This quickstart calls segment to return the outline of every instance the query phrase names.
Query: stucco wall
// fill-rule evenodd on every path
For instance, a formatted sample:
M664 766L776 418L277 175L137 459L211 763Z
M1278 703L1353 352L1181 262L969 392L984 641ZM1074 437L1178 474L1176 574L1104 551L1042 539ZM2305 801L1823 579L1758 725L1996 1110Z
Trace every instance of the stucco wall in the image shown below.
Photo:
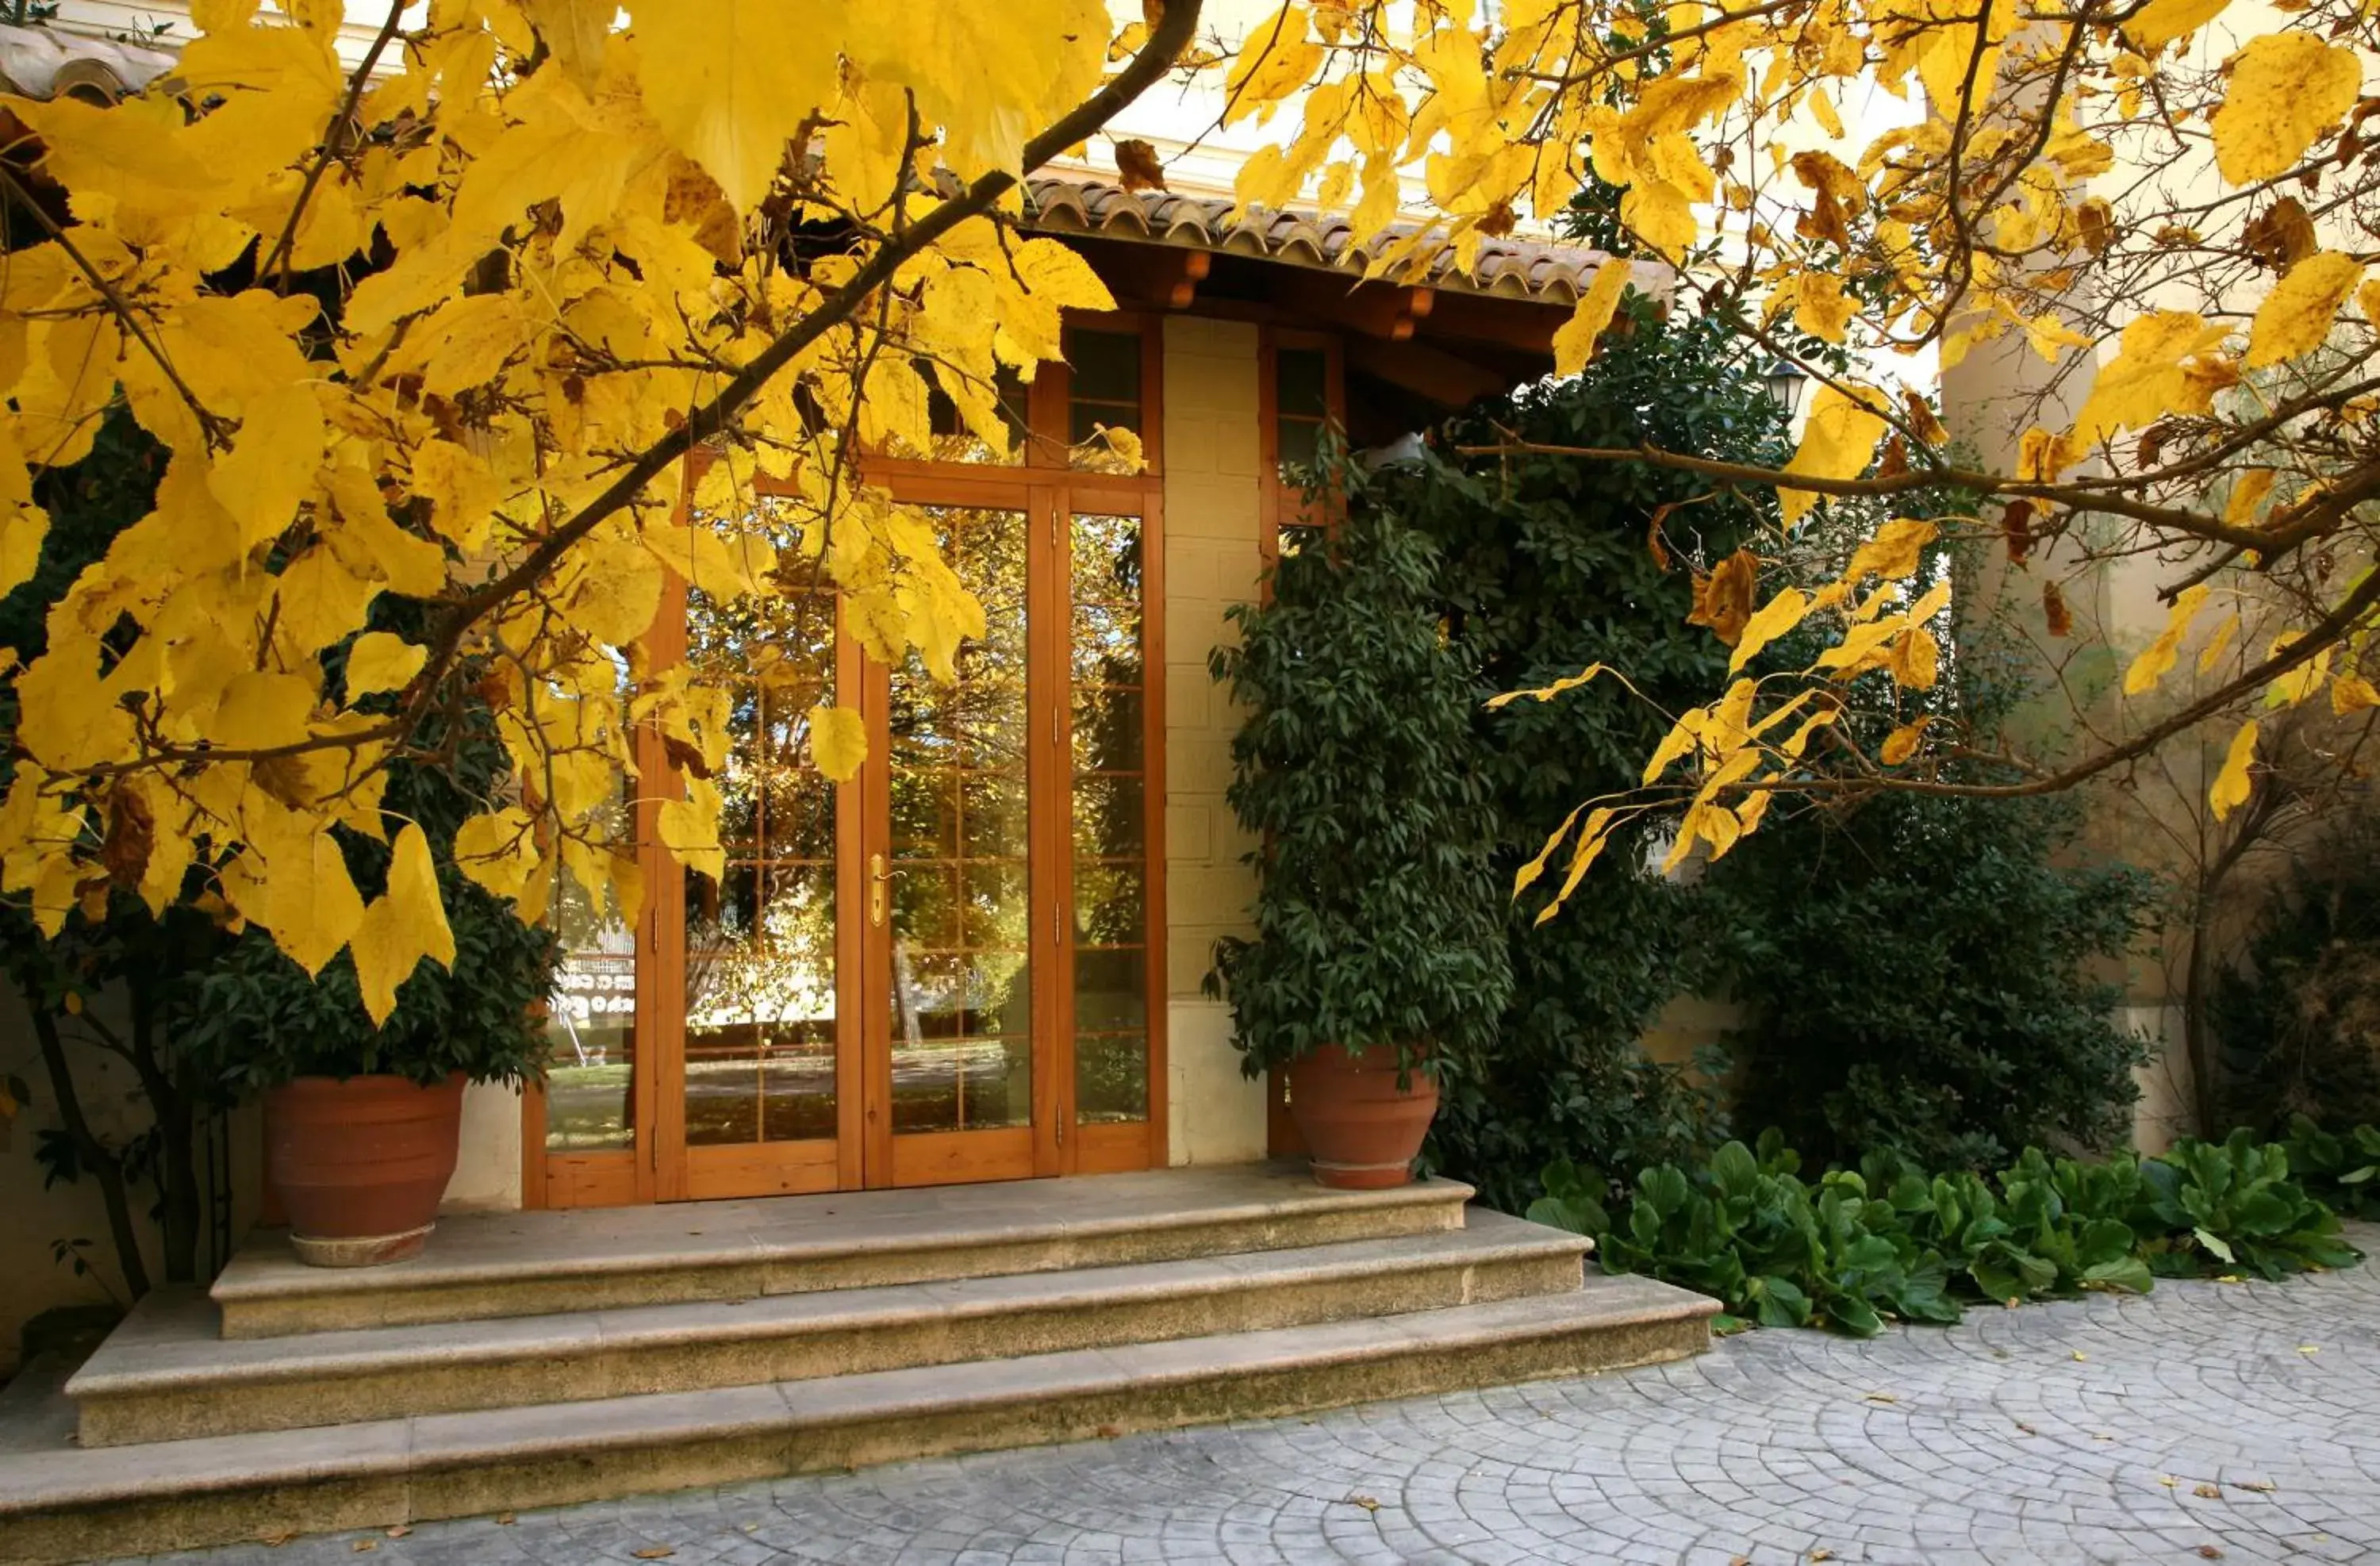
M1240 1161L1265 1155L1265 1114L1261 1086L1241 1076L1228 1007L1199 993L1217 936L1244 929L1255 880L1241 858L1250 845L1222 797L1231 777L1230 743L1238 724L1238 711L1208 675L1208 653L1233 634L1223 611L1257 596L1260 569L1257 334L1244 323L1172 317L1165 322L1163 401L1166 698L1166 806L1171 1160L1176 1164Z

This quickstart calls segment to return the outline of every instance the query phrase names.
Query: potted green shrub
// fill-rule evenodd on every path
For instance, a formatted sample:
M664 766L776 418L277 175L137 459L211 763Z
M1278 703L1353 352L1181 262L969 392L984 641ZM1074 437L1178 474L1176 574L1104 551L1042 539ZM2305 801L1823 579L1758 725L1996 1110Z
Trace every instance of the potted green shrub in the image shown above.
M1209 668L1245 710L1228 801L1257 842L1254 937L1219 941L1208 991L1230 997L1245 1072L1287 1068L1292 1112L1323 1184L1359 1188L1404 1184L1437 1109L1439 1079L1466 1071L1484 1050L1510 992L1503 893L1491 865L1496 829L1488 790L1470 757L1474 690L1447 645L1436 605L1434 545L1366 501L1362 478L1332 461L1325 480L1348 496L1339 528L1294 532L1272 579L1269 602L1233 607L1242 645L1216 649Z
M454 832L504 779L505 758L482 713L466 715L444 766L392 766L382 803L385 842L343 828L334 832L357 888L369 901L383 892L400 830L417 823L427 840L455 952L450 964L426 959L396 990L394 1011L376 1027L366 1011L352 953L344 951L311 978L261 931L250 930L185 988L176 1031L179 1044L231 1088L264 1098L268 1179L281 1201L298 1256L315 1266L362 1266L399 1260L421 1250L457 1158L461 1095L468 1081L518 1083L541 1075L545 1050L542 1019L559 956L552 931L521 922L511 904L468 880L451 861Z

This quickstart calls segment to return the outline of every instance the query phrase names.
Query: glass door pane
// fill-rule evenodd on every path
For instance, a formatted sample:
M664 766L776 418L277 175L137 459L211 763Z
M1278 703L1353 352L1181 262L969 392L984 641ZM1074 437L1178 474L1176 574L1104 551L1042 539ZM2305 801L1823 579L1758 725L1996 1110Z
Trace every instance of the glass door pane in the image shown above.
M953 684L936 682L915 655L889 672L887 764L889 861L880 872L889 883L888 1006L892 1129L896 1135L1027 1127L1032 1120L1031 972L1029 957L1026 598L1028 530L1026 512L1006 509L935 507L943 554L986 611L987 636L961 645Z
M1071 718L1073 1001L1076 1119L1086 1123L1145 1122L1148 1111L1147 795L1141 520L1128 516L1084 515L1072 517L1069 552Z
M837 867L834 791L808 757L809 708L834 700L835 632L833 602L827 595L786 601L724 600L694 590L688 594L687 662L731 688L732 749L716 782L723 796L719 835L726 856L722 880L685 870L685 1128L690 1147L833 1138L837 1133Z

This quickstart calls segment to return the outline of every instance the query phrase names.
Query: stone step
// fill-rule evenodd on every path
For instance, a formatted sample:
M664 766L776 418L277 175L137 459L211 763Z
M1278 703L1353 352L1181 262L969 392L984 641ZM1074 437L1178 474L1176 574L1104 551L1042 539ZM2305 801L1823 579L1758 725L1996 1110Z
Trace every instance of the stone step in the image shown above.
M310 1532L358 1529L966 1451L1257 1416L1613 1368L1685 1356L1706 1346L1714 1301L1648 1279L1590 1274L1577 1291L1410 1314L813 1379L90 1450L72 1448L0 1458L0 1560L18 1563L90 1560Z
M202 1298L151 1296L76 1375L66 1389L80 1408L80 1443L91 1448L504 1407L747 1385L1289 1327L1577 1290L1587 1240L1483 1209L1463 1229L1387 1239L1130 1265L521 1317L458 1328L443 1323L225 1341L217 1334L214 1307Z
M1255 1165L961 1186L603 1209L461 1215L443 1218L422 1256L387 1267L328 1269L300 1264L279 1235L258 1235L237 1254L211 1291L226 1339L601 1310L699 1300L715 1301L1257 1252L1460 1229L1470 1187L1438 1179L1382 1192L1331 1191L1318 1185L1301 1165Z

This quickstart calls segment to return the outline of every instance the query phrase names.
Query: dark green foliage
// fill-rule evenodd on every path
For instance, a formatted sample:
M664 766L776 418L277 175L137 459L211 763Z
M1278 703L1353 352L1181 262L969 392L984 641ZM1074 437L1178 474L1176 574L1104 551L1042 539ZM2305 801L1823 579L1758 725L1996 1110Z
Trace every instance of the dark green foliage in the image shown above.
M2125 1133L2145 1044L2110 1020L2121 990L2094 974L2130 947L2153 890L2144 873L2080 857L2080 810L2068 799L1961 797L1885 792L1841 809L1776 815L1706 876L1716 980L1756 1019L1734 1042L1744 1072L1738 1113L1749 1123L1774 1124L1816 1157L1838 1161L1887 1148L1925 1168L1995 1169L2030 1143L2105 1147ZM1978 635L1961 646L1933 701L1986 736L2014 697L2006 660ZM1946 774L1986 782L1986 770L1961 764Z
M2298 1114L2334 1130L2380 1120L2380 828L2359 813L2320 836L2293 864L2266 904L2240 955L2216 979L2210 1013L2221 1050L2220 1099L2223 1113L2241 1123L2277 1134Z
M1800 1179L1801 1159L1772 1127L1755 1151L1731 1141L1694 1165L1663 1164L1640 1172L1624 1226L1610 1221L1602 1177L1560 1159L1543 1172L1548 1195L1529 1208L1531 1220L1597 1236L1597 1254L1608 1270L1645 1272L1719 1298L1729 1313L1721 1326L1824 1326L1867 1337L1888 1318L1943 1323L1960 1319L1962 1300L2005 1305L2092 1290L2146 1292L2155 1277L2250 1269L2270 1280L2308 1269L2352 1266L2361 1256L2340 1239L2338 1217L2289 1179L2288 1153L2239 1130L2223 1145L2184 1140L2162 1157L2143 1160L2124 1152L2101 1164L2050 1158L2032 1147L1992 1180L1962 1169L1930 1175L1889 1152L1872 1154L1859 1170L1830 1169L1813 1184Z
M1755 372L1733 361L1726 334L1702 324L1667 325L1638 305L1627 334L1608 336L1585 375L1482 407L1438 433L1423 458L1375 476L1371 502L1436 540L1442 563L1438 580L1449 630L1478 697L1544 685L1600 661L1624 670L1646 698L1673 711L1703 700L1723 682L1727 650L1705 631L1684 625L1693 599L1686 564L1728 554L1761 516L1749 493L1708 494L1701 480L1664 468L1555 455L1462 457L1458 447L1518 443L1625 448L1650 442L1670 450L1747 461L1783 460L1780 417ZM1645 1061L1634 1042L1665 1002L1695 986L1694 915L1688 893L1643 871L1644 836L1623 831L1556 920L1534 923L1550 885L1503 911L1514 981L1487 1074L1448 1096L1431 1138L1432 1165L1477 1185L1488 1201L1516 1211L1533 1196L1547 1148L1581 1147L1610 1167L1633 1168L1706 1147L1711 1108L1680 1071ZM1616 685L1599 682L1550 701L1471 708L1471 758L1491 791L1499 820L1494 866L1502 888L1578 802L1632 786L1666 724ZM1678 503L1660 523L1666 563L1648 541L1657 514Z
M521 923L510 904L469 881L451 862L454 833L502 782L508 762L483 708L468 710L449 745L446 719L424 727L420 742L445 752L442 765L402 763L392 766L383 800L383 822L389 838L407 820L420 824L437 864L441 894L456 950L452 969L426 959L398 989L395 1008L383 1026L374 1028L365 1012L351 955L344 952L311 979L261 931L250 930L182 989L175 1011L179 1044L223 1081L245 1090L267 1088L299 1075L395 1074L431 1084L458 1070L474 1080L516 1083L540 1075L546 1050L542 1024L534 1014L550 996L560 952L551 930ZM336 828L351 876L368 902L382 892L391 856L388 844Z
M0 964L25 1003L43 1066L39 1097L59 1123L43 1130L34 1150L48 1184L89 1179L98 1185L118 1267L133 1296L146 1293L150 1280L135 1220L136 1193L151 1189L165 1281L196 1281L200 1235L209 1225L209 1195L198 1177L194 1151L205 1120L226 1106L230 1094L176 1053L162 1018L185 973L217 957L228 941L204 916L181 907L155 919L138 897L117 890L105 896L98 918L77 907L55 937L43 936L21 898L0 899ZM150 512L164 463L164 451L120 411L102 424L90 456L67 468L44 469L35 480L35 498L51 518L35 573L0 601L0 640L19 668L44 650L49 609L126 528ZM75 1061L91 1050L104 1050L132 1070L150 1111L149 1123L127 1136L109 1136L83 1108ZM0 729L13 734L18 720L14 675L0 678ZM86 1241L63 1240L57 1259L84 1275ZM0 758L0 787L13 777L13 760ZM93 1004L105 995L121 996L122 1006Z
M1432 593L1438 562L1429 540L1370 503L1359 474L1343 474L1348 516L1334 539L1310 538L1281 562L1269 604L1234 606L1243 645L1216 651L1211 669L1249 712L1233 746L1235 778L1227 795L1243 825L1260 840L1255 940L1220 941L1209 989L1229 993L1248 1074L1294 1060L1324 1045L1395 1046L1407 1065L1427 1060L1443 1082L1467 1077L1491 1036L1511 988L1501 933L1504 898L1490 860L1495 827L1486 788L1470 760L1472 686L1443 642Z
M2293 1119L2285 1144L2290 1167L2306 1189L2333 1208L2366 1220L2380 1220L2380 1127L2365 1123L2338 1134L2330 1133L2304 1115Z

